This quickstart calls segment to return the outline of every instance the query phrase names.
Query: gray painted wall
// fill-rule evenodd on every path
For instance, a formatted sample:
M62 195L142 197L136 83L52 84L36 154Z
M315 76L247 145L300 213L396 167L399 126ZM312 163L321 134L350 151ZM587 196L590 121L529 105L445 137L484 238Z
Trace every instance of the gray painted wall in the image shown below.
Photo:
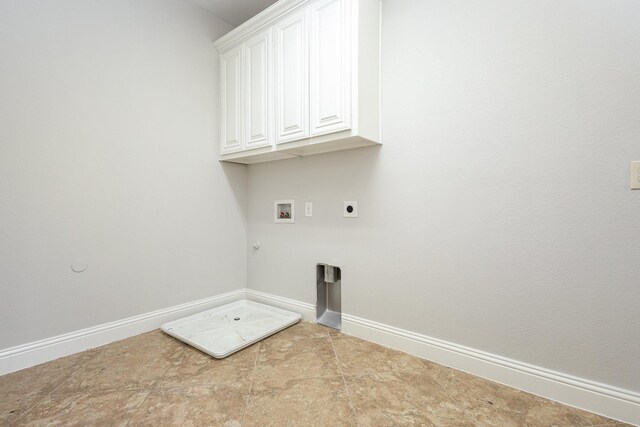
M0 324L0 349L246 287L246 168L220 165L217 160L217 82L218 62L212 42L231 27L192 3L174 0L100 1L69 0L63 1L12 0L0 2ZM84 273L72 273L70 266L75 258L85 258L89 266Z
M629 191L629 161L640 159L640 3L634 0L604 1L435 1L383 0L383 146L251 166L249 170L249 241L260 240L262 247L248 255L248 288L311 303L315 303L315 263L331 260L343 265L342 296L343 312L566 373L640 392L640 285L640 192ZM296 199L296 224L273 224L273 199ZM359 219L341 217L342 200L359 201ZM314 217L304 218L304 201L313 201Z

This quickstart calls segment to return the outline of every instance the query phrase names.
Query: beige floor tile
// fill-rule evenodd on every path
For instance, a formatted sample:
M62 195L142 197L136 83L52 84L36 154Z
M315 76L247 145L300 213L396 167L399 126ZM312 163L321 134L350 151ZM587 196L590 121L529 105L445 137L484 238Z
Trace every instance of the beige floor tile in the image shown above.
M19 394L19 395L40 394L47 394L51 391L65 378L84 366L93 357L97 354L94 350L90 350L49 362L2 376L0 376L0 395Z
M394 350L356 338L342 334L337 336L332 336L333 345L343 373L345 375L356 375L375 374L379 372L387 372L391 371L402 372L424 372L424 367L422 363L418 358L402 352Z
M382 426L411 425L428 426L461 425L464 415L449 398L444 389L425 373L409 372L393 372L387 371L374 374L351 376L344 376L355 410L359 426Z
M184 343L164 333L160 330L155 330L150 332L138 335L103 346L96 349L103 357L107 358L121 356L128 356L151 353L160 356L170 356L185 347Z
M0 425L11 425L20 416L46 396L47 395L29 394L4 394L0 396Z
M153 351L144 351L144 349L115 356L111 348L99 353L82 368L65 379L52 393L59 394L116 390L139 390L151 388L165 373L173 364L173 362L183 350L179 349L171 353L160 349Z
M329 337L324 338L310 338L294 340L266 340L260 344L254 377L262 379L273 379L282 378L286 379L319 377L329 377L341 375Z
M542 425L567 426L594 426L612 424L613 420L591 413L554 402L548 400L537 396L532 397L533 403L527 409L524 421L523 426L528 427L532 427Z
M625 424L566 406L431 362L336 332L329 328L303 322L222 360L215 359L158 331L140 335L90 351L0 377L0 425L123 425L133 416L135 425L220 425L229 427L275 425L355 425L357 420L360 426L406 425L437 426L582 426L619 427Z
M591 426L589 427L633 427L632 425L623 423L621 422L617 422L613 421L615 422L610 422L603 424L599 424Z
M298 340L304 338L328 338L330 328L308 322L301 321L294 325L269 337L269 340L278 339Z
M539 426L543 425L572 426L589 426L608 422L612 420L550 401L528 393L469 374L450 368L442 367L436 380L449 394L455 402L465 412L465 419L479 426Z
M456 406L463 410L465 420L479 426L521 426L524 421L527 405L531 403L531 395L501 385L448 367L441 367L437 372L435 379L447 392Z
M245 380L229 386L195 386L187 388L161 389L154 389L134 416L130 424L132 426L239 426L243 415L251 381Z
M428 376L434 379L445 374L448 369L452 369L443 365L424 359L420 359L420 361L424 367L424 369Z
M223 359L216 359L196 349L186 346L179 357L175 359L161 380L156 384L156 388L164 388L187 387L197 385L229 385L249 379L254 368L259 344L255 344Z
M328 378L261 380L254 380L251 395L244 419L243 426L347 426L356 425L352 410L349 404L342 377Z
M57 425L72 426L102 425L107 426L125 426L132 415L143 402L148 395L148 391L115 391L104 393L55 395L46 396L34 407L17 420L17 425L24 426L53 426Z

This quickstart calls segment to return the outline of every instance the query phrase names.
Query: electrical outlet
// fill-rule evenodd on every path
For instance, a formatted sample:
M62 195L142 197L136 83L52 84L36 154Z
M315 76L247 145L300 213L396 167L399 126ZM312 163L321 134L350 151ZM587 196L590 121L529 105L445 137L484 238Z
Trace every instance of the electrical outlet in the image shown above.
M357 201L344 201L343 204L343 216L347 218L354 218L358 217Z
M640 190L640 161L632 161L631 164L631 178L630 189L635 190Z

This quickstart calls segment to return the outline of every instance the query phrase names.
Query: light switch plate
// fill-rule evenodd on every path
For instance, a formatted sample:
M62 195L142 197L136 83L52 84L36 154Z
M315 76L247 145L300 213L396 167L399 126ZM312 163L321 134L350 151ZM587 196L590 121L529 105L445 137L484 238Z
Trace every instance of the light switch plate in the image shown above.
M632 161L631 164L631 179L630 188L633 190L640 190L640 161Z
M312 202L305 202L305 217L312 217L313 213L312 212Z
M343 216L347 218L354 218L358 217L357 201L344 201L343 204Z

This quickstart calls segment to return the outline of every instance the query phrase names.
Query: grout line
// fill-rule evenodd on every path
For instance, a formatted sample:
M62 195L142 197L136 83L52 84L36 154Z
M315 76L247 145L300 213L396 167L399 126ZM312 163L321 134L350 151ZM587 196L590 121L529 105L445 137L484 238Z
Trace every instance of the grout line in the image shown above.
M250 381L250 385L245 404L242 418L241 423L244 423L244 421L248 408L249 405L251 401L251 395L254 377L257 369L257 362L261 345L261 341L258 341L257 344L256 357L255 355L253 371L251 373Z
M41 403L48 397L52 395L56 390L60 388L63 383L67 380L73 377L79 371L85 368L89 363L97 354L93 349L85 350L86 351L92 351L95 353L93 355L87 358L87 360L83 362L71 367L75 371L68 374L62 376L55 384L49 392L45 394L36 395L40 397L37 399L24 410L20 415L15 418L14 422L18 421L30 412ZM64 357L57 359L52 360L54 361L45 362L46 365L57 360L64 358ZM70 357L74 355L65 356L65 357Z
M355 409L355 405L353 403L347 383L340 364L340 361L336 352L331 333L328 333L334 355L336 359L340 375L342 378L346 393L348 398L348 402L352 412L356 426L359 426Z
M152 385L152 388L148 389L147 394L143 400L133 412L129 417L124 427L128 427L135 416L140 410L150 395L153 390L155 386L155 382L153 387Z
M87 359L84 363L78 364L77 369L73 369L75 371L63 377L53 388L46 396L49 396L53 394L62 386L64 382L80 374L81 371L97 356L98 352L91 350L86 351L93 351L93 355L87 358Z
M135 416L140 410L152 392L156 389L159 382L165 377L167 372L171 369L171 365L166 368L163 374L154 381L152 386L148 389L148 392L144 399L132 413L126 423L124 427L128 427ZM185 347L181 347L178 357L181 358L185 352Z

